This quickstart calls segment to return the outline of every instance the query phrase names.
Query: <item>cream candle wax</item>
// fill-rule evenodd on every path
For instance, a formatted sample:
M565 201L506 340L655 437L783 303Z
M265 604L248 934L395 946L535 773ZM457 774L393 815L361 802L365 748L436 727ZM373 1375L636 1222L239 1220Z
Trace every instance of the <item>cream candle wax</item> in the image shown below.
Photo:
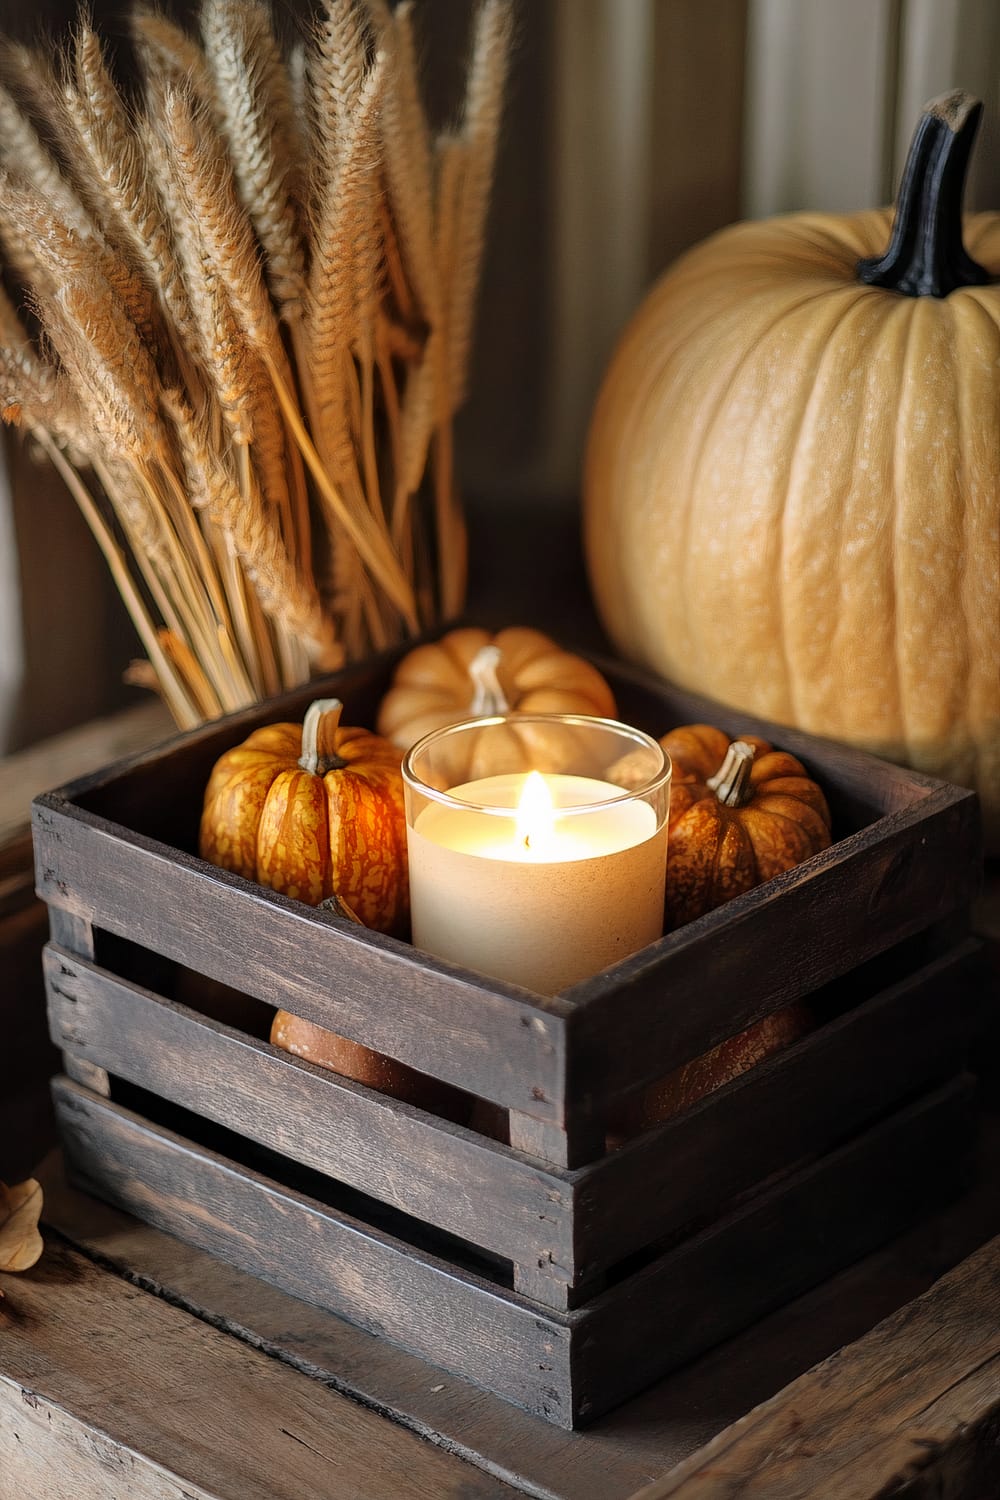
M560 728L571 726L570 736L538 734L540 715L532 726L505 720L501 758L513 754L511 727L529 738L531 759L547 764L568 757L569 770L504 771L442 789L433 764L462 765L451 728L427 739L452 738L437 757L426 740L407 756L408 838L414 944L432 953L549 995L597 972L657 938L662 933L669 767L659 746L636 732L603 720L562 719ZM627 753L634 761L638 740L649 763L645 787L626 791L599 775ZM469 730L476 737L472 765L489 761L481 736L490 730L480 722ZM434 787L418 781L421 768L438 782Z

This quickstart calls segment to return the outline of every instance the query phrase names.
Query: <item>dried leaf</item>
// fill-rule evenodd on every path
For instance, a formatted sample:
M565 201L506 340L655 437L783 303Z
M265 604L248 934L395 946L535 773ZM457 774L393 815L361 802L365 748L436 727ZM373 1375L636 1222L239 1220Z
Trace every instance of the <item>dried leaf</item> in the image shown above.
M37 1227L43 1202L41 1185L34 1178L11 1187L0 1181L0 1271L14 1272L27 1270L37 1262L44 1248L42 1239Z

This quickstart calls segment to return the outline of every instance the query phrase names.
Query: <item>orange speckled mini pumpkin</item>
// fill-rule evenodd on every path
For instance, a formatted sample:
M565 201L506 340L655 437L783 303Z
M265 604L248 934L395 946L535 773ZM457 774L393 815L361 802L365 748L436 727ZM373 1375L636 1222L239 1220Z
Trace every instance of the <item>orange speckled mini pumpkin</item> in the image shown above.
M765 741L749 736L731 743L724 731L706 724L680 727L660 739L673 765L670 806L666 905L668 930L697 917L822 850L830 844L830 815L823 793L794 756L774 749Z
M364 925L390 933L403 931L409 914L405 822L399 752L386 741L364 729L341 727L342 703L335 699L313 702L302 726L284 722L255 730L244 743L225 753L215 765L206 792L200 831L201 857L313 906L335 893L346 901Z
M409 909L405 822L399 750L365 729L341 727L342 703L333 698L312 703L302 724L280 723L261 728L217 761L206 790L200 833L200 855L212 863L314 906L332 899L337 915L392 934L405 930ZM273 1044L361 1082L424 1106L434 1097L445 1113L448 1101L432 1081L371 1050L279 1008L272 1023Z

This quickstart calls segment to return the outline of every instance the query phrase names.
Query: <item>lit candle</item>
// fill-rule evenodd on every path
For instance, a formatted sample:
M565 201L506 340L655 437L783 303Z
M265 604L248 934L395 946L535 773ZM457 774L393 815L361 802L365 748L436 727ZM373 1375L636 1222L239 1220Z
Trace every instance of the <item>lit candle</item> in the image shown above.
M433 741L449 738L437 761L456 764L455 729L476 735L475 759L481 763L488 724L504 725L508 736L517 720L452 727L414 746L404 767L408 798L408 841L414 945L432 953L543 994L553 994L601 970L662 935L669 766L660 747L637 732L601 720L552 720L573 725L574 766L568 771L510 771L461 783L445 791L420 781L420 770L434 769ZM625 791L602 775L579 774L581 768L606 771L627 752L635 755L638 740L647 758L646 786ZM544 738L534 735L535 754Z

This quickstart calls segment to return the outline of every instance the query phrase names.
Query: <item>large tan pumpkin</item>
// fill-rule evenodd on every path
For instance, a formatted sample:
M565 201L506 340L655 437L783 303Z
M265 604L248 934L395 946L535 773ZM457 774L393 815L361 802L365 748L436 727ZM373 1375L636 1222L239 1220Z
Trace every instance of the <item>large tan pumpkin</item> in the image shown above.
M846 216L800 214L730 227L687 254L655 287L624 334L599 397L589 438L585 480L585 541L593 588L604 623L622 651L677 682L771 719L850 742L980 791L993 848L1000 844L1000 286L985 283L1000 273L1000 214L965 217L963 250L960 209L965 167L981 107L958 93L928 105L913 143L895 220L883 209Z

